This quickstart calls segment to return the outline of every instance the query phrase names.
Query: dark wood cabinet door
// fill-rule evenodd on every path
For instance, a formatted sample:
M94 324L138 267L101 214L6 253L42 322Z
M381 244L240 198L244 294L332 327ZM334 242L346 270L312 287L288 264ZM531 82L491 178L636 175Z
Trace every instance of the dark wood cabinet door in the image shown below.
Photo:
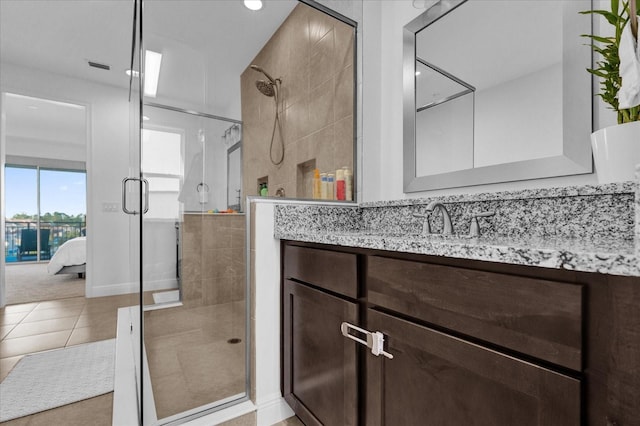
M425 327L369 309L367 313L367 330L383 332L386 340L386 350L395 357L389 359L366 354L366 426L382 425L459 426L567 426L580 425L580 381Z
M358 422L357 367L357 344L341 335L340 326L343 321L358 324L358 308L355 303L289 280L284 280L283 287L283 392L285 399L297 415L307 426L316 425L338 426L347 425L356 426Z

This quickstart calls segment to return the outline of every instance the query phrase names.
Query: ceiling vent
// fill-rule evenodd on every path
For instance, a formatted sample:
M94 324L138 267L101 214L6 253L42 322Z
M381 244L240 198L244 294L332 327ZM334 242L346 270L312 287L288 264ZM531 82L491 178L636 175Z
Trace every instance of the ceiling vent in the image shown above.
M88 65L92 67L101 69L106 70L110 70L110 66L108 65L90 61L88 61Z

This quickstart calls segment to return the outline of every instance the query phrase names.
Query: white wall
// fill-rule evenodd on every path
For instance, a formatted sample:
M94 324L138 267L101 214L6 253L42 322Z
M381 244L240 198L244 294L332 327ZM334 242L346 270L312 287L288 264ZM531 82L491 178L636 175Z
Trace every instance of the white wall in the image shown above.
M80 80L3 63L1 71L0 89L4 92L9 92L38 97L49 98L87 105L90 110L90 141L87 153L87 183L89 188L87 202L87 235L88 239L87 260L87 288L86 293L88 297L127 291L131 288L132 276L130 266L129 217L120 211L114 212L102 212L102 203L114 203L120 207L121 191L121 179L129 174L128 162L129 154L129 114L128 91L121 89L95 84Z
M424 11L414 8L411 0L388 0L368 1L364 0L363 4L365 20L364 25L364 112L363 183L360 201L386 200L421 197L443 194L469 193L555 186L562 186L597 183L596 176L592 174L514 182L404 194L402 179L403 156L402 101L402 27ZM594 113L594 130L614 124L615 118L596 97L597 104ZM375 103L379 98L380 108L378 112Z
M75 161L84 163L86 160L86 151L85 146L63 142L11 136L6 136L7 142L6 155L44 158L49 159Z

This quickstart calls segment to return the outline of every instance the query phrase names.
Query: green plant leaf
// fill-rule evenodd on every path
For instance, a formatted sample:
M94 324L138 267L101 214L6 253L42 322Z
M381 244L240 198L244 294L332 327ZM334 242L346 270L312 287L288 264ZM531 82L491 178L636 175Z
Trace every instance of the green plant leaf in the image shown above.
M590 46L593 52L598 53L599 57L593 68L587 68L586 71L599 78L599 93L595 95L599 97L613 110L617 112L618 123L640 120L640 106L620 111L617 96L622 82L619 73L620 61L618 52L622 31L629 19L629 1L610 0L610 10L595 10L583 11L578 13L602 16L613 27L615 35L610 37L592 34L582 34L581 36L591 39Z
M603 43L613 43L615 42L615 38L611 37L607 37L592 35L582 35L583 37L587 37L592 39L593 40Z

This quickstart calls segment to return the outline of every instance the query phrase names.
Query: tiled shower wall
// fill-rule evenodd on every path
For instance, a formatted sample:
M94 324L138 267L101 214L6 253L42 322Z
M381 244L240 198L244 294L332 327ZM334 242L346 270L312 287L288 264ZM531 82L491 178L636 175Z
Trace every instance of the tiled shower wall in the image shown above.
M184 218L182 237L181 285L184 305L188 307L217 304L243 300L245 296L246 271L245 248L245 216L241 214L186 214Z
M269 195L273 196L278 188L284 188L286 198L311 198L313 169L334 173L337 168L350 167L353 171L354 87L354 32L352 27L300 2L243 73L241 77L241 88L243 135L243 183L245 196L258 195L259 182L268 181ZM279 113L284 146L284 162L277 166L270 162L270 145L275 113L275 99L261 94L255 86L256 80L266 79L262 74L249 68L252 63L260 66L274 78L282 78ZM282 152L277 127L272 157L278 160Z

